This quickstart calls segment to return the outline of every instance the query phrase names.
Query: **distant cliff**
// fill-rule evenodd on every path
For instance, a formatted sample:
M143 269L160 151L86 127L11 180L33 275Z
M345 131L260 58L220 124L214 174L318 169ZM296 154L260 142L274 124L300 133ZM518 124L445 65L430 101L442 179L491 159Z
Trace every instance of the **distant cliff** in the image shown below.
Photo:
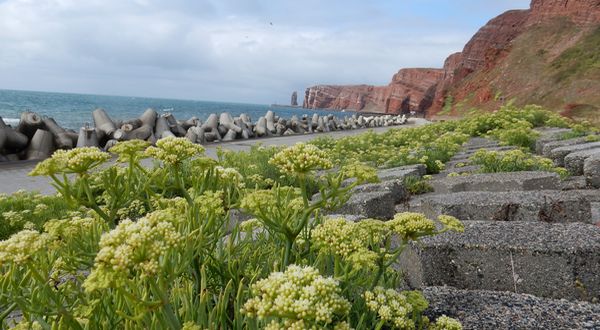
M389 85L385 86L358 85L352 86L319 85L308 88L305 93L303 108L315 108L346 109L386 113L398 113L412 111L423 111L431 106L435 92L435 86L443 77L444 71L440 69L402 69L394 75Z
M350 109L373 112L397 113L405 111L415 111L432 115L437 113L459 115L473 108L493 109L510 100L518 104L537 103L568 115L600 119L600 36L600 0L532 0L530 9L508 11L491 20L474 35L461 52L450 55L446 60L442 69L401 69L387 86L341 86L321 85L310 87L306 90L304 106L310 108Z

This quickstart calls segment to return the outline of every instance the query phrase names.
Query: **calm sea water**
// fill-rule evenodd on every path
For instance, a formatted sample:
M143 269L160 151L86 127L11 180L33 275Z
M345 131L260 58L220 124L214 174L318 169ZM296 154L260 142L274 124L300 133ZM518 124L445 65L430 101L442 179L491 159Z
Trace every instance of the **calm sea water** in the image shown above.
M323 110L313 110L278 107L272 107L267 105L185 100L152 98L77 94L4 90L0 90L0 116L9 124L15 124L23 111L27 110L36 112L41 115L52 117L62 126L66 128L77 129L87 123L93 123L91 113L95 108L104 108L113 119L124 119L135 118L142 114L145 109L152 108L159 112L171 112L177 119L184 120L194 116L204 120L212 113L219 114L223 112L230 112L234 117L245 112L255 121L269 110L273 110L275 114L287 118L296 115L319 113L320 115L332 113L338 115L342 115L338 112L331 112Z

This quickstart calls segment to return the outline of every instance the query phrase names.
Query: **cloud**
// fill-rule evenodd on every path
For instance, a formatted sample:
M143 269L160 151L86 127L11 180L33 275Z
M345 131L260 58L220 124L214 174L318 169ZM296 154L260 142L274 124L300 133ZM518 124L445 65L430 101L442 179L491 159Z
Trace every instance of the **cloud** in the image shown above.
M314 0L298 1L236 0L175 0L171 1L145 0L0 0L0 87L5 88L44 90L270 103L274 101L287 101L291 92L318 83L353 84L357 83L386 84L400 67L440 67L447 55L460 49L478 27L456 18L479 1L359 1L355 0L326 2ZM507 5L497 0L489 1L499 13ZM427 9L437 5L445 11L429 13ZM514 0L511 5L527 2Z

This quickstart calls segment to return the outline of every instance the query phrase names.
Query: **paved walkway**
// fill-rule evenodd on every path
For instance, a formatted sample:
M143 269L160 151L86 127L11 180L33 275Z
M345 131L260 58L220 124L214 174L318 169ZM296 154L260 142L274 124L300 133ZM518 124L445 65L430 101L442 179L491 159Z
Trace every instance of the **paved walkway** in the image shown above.
M38 191L44 194L52 194L55 190L50 184L50 180L45 177L31 177L27 175L34 167L38 161L20 161L22 162L0 163L0 193L12 193L21 189L32 191ZM292 145L298 142L305 142L320 136L328 135L337 138L364 133L365 129L345 131L338 131L326 133L287 136L247 140L241 140L205 145L207 157L216 158L216 151L219 146L225 149L235 151L242 151L249 150L251 146L257 143L261 143L266 146L277 145ZM412 127L425 124L428 121L418 118L412 118L407 125L387 127L382 127L372 128L376 132L384 132L393 128L399 128Z

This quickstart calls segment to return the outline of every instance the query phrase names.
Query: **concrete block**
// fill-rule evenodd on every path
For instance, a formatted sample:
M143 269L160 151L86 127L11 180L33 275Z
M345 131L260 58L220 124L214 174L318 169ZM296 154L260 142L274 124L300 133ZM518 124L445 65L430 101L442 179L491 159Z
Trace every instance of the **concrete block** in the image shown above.
M535 148L535 152L538 154L542 154L543 147L549 143L561 140L563 135L573 130L565 128L546 128L540 129L534 129L542 134L539 137L536 141Z
M418 164L414 165L411 165L379 170L378 172L378 176L381 181L398 180L402 180L408 176L412 176L421 177L426 174L426 166L422 164Z
M560 179L558 174L549 172L525 171L521 172L513 172L491 173L473 174L468 176L440 178L430 181L436 193L445 193L467 191L503 191L526 190L539 190L560 189Z
M508 291L531 294L541 297L575 300L597 301L600 297L600 233L600 227L583 223L551 224L540 222L503 222L465 221L465 233L448 232L438 236L425 238L418 243L410 244L400 257L398 266L406 275L407 281L411 287L418 288L429 286L452 286L460 289L479 290Z
M451 215L462 220L505 221L541 221L554 223L579 222L592 223L591 207L590 202L585 194L581 194L576 191L545 190L541 191L526 191L490 192L474 191L431 195L420 198L420 210L430 218L434 218L442 214Z
M511 292L497 292L485 290L463 290L450 287L427 287L422 291L430 306L425 312L428 317L433 320L443 315L459 319L465 329L600 329L600 305L587 302L542 298L531 295Z
M590 143L586 143L573 145L569 146L565 146L553 149L550 153L549 158L552 159L557 166L564 166L564 162L565 158L568 154L580 151L589 150L593 149L600 148L600 142L592 142Z
M588 184L589 185L595 188L600 188L600 154L596 154L589 157L584 161L584 167L583 169L584 175Z
M569 146L586 143L587 141L585 137L578 137L580 138L575 138L564 140L560 140L548 142L547 143L541 142L541 154L539 151L538 153L546 157L549 157L552 150L553 150L560 147Z
M390 192L392 195L395 204L400 203L409 199L410 195L404 186L402 180L391 180L389 181L384 181L380 183L366 184L355 187L352 192L354 194L366 193L377 192Z
M371 218L384 220L393 218L395 214L395 198L390 191L376 191L374 192L354 193L345 204L335 211L335 213L344 214L364 216L366 218Z

